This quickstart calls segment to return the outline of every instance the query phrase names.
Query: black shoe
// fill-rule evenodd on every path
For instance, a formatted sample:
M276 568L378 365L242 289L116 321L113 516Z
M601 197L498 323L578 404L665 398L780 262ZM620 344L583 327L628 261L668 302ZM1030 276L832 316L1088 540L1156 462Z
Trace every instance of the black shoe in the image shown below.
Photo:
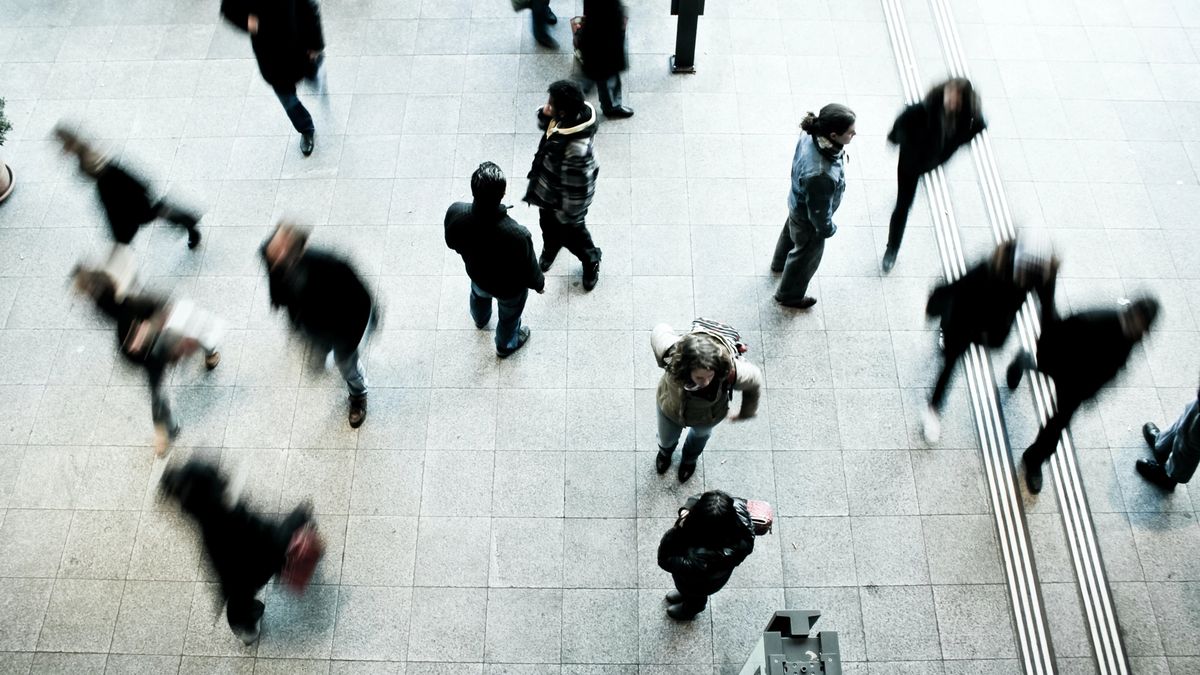
M1028 449L1022 456L1022 462L1025 466L1026 480L1027 487L1030 493L1035 494L1039 494L1043 486L1043 475L1040 461L1035 463L1030 458Z
M314 134L312 133L302 134L300 146L303 155L307 157L311 155L314 150L315 145Z
M668 616L674 619L682 621L689 621L694 619L696 615L688 612L682 604L673 604L668 607L667 612Z
M188 249L195 249L199 244L201 240L201 233L195 228L189 230L188 235Z
M778 274L782 273L784 268L783 266L777 266L773 264L769 268L771 273Z
M605 117L616 119L627 118L633 116L634 112L632 109L624 105L620 105L603 111Z
M816 299L810 296L806 296L797 301L781 301L776 295L775 299L780 305L791 308L805 310L811 308L817 303Z
M548 32L534 32L534 38L537 43L543 47L555 50L559 49L559 44L556 39L551 36Z
M1158 427L1152 422L1148 422L1143 425L1142 430L1143 436L1148 446L1153 450L1156 448L1158 438L1160 431Z
M1151 483L1168 492L1173 492L1178 482L1167 476L1162 465L1152 461L1144 460L1137 460L1135 464L1136 471L1146 480Z
M505 350L497 349L497 355L501 358L506 358L522 348L528 341L531 335L530 328L522 326L518 331L518 342L515 348Z
M582 284L585 291L592 291L598 283L600 263L598 260L597 262L584 265Z
M888 274L893 268L895 264L898 251L894 249L889 248L886 249L882 259L881 267L884 274Z
M476 328L481 330L486 328L487 327L490 320L490 316L488 320L481 323L477 322L473 322L476 327Z
M350 408L348 416L348 421L351 428L359 428L363 423L367 414L367 395L350 395Z
M1010 390L1016 389L1022 378L1024 371L1028 369L1033 369L1037 366L1028 352L1021 351L1013 360L1008 367L1006 375L1006 381L1007 385Z
M548 272L554 263L558 254L558 250L551 254L544 247L538 258L539 267L542 272Z
M554 12L548 7L546 7L545 12L545 19L547 24L552 25L556 25L558 21L558 18Z
M683 595L677 590L673 589L666 594L665 598L666 602L670 605L675 605L681 603L683 599Z
M687 482L691 478L695 471L697 465L694 461L690 463L681 461L678 470L678 478L681 483Z
M655 463L656 472L661 475L665 473L668 469L670 467L672 455L664 451L668 450L660 446L659 451L656 456Z

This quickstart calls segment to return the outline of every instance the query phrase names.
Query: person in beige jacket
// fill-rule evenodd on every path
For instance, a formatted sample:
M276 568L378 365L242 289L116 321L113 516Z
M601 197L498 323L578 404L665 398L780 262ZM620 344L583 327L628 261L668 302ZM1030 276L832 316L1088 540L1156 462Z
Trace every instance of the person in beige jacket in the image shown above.
M651 345L659 366L665 369L657 388L658 450L655 465L658 473L663 475L670 466L673 453L684 428L691 428L684 444L678 474L680 482L686 482L694 473L697 460L716 426L727 418L732 421L749 419L756 414L762 378L760 370L753 364L737 355L728 342L719 335L698 329L680 337L667 324L660 324L652 330ZM742 391L741 406L737 413L729 414L733 390Z

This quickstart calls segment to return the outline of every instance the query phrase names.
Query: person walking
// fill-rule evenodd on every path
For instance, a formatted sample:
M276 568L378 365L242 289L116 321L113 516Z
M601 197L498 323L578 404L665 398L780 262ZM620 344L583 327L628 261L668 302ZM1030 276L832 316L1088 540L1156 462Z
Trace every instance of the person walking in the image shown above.
M589 93L593 82L597 87L602 113L608 118L626 118L634 115L634 110L622 104L622 86L620 74L628 68L626 45L626 32L627 16L621 0L583 0L583 23L576 34L577 50L583 73L588 79L586 86Z
M306 157L313 153L315 142L315 127L311 115L297 96L296 84L303 80L311 82L322 94L326 93L321 71L325 46L319 8L315 0L270 0L266 2L251 0L221 0L221 14L236 28L248 32L261 75L274 90L295 130L301 135L300 149Z
M909 212L914 201L920 176L941 166L963 145L967 144L986 127L979 98L970 81L964 78L953 78L932 88L923 100L906 107L896 120L887 138L890 143L899 146L897 201L890 219L888 241L881 265L884 274L889 273L894 266L904 233Z
M188 247L195 250L202 238L197 225L202 216L170 203L166 199L151 197L149 187L145 181L93 147L74 132L59 124L52 133L67 154L74 155L78 162L80 171L95 182L98 197L106 215L115 245L128 246L143 226L161 218L185 230L188 235Z
M672 575L675 589L666 595L668 617L682 621L690 620L706 608L708 597L719 591L729 580L734 570L754 549L754 527L744 502L720 491L708 491L699 496L690 508L680 508L675 525L662 536L658 550L658 566Z
M964 356L972 343L996 350L1005 343L1017 314L1029 293L1036 293L1042 307L1052 307L1059 261L1047 250L1030 245L1024 240L1009 240L998 245L990 257L974 266L954 282L940 285L933 290L926 305L927 318L940 318L943 345L942 350L943 364L923 419L922 429L927 442L936 443L940 436L939 416L950 378L958 361Z
M1119 373L1126 363L1133 349L1147 333L1157 317L1159 305L1154 298L1139 298L1115 310L1091 310L1059 319L1053 307L1043 306L1042 331L1038 341L1036 361L1028 352L1020 352L1007 369L1007 382L1009 389L1017 388L1025 369L1035 369L1054 379L1056 395L1056 409L1022 457L1026 470L1027 487L1032 494L1040 492L1043 482L1041 464L1055 452L1062 433L1067 427L1074 413L1083 403L1092 398Z
M598 282L602 251L595 244L584 220L593 198L599 169L592 152L598 117L591 105L587 103L579 86L571 80L559 80L549 86L547 103L537 111L539 128L544 131L528 176L529 184L524 201L540 209L539 222L543 237L543 248L538 260L542 272L549 271L561 249L565 247L580 260L583 266L582 286L587 291L592 290Z
M797 144L792 164L791 189L789 196L789 215L778 240L771 265L771 270L782 275L774 298L780 305L805 310L816 304L816 299L807 294L809 284L821 261L826 240L836 232L833 216L840 204L845 188L843 168L844 148L856 134L854 112L844 105L832 103L823 107L818 115L809 112L801 122L802 134Z
M471 284L469 309L476 326L481 329L488 324L492 311L492 299L497 303L499 315L495 333L496 352L499 357L505 358L521 348L530 338L530 329L521 325L521 317L530 289L540 294L545 291L545 279L537 260L530 233L507 214L508 207L501 203L506 190L506 179L501 169L493 162L483 162L471 177L472 203L457 202L448 209L444 223L446 245L462 256Z
M557 17L550 7L550 0L512 0L513 8L517 11L528 8L531 13L532 35L538 44L549 49L559 49L559 44L550 33L550 26L556 25L558 21Z
M352 428L360 427L367 415L367 379L360 357L363 343L375 322L376 310L370 292L349 263L337 255L308 247L309 230L281 221L259 250L267 271L272 309L285 308L294 328L307 338L313 350L320 355L333 354L334 360L349 388L349 423Z
M1138 459L1134 467L1144 479L1168 492L1172 492L1177 484L1189 482L1200 462L1200 388L1196 398L1186 406L1183 413L1170 428L1163 432L1152 422L1147 422L1143 427L1143 436L1153 452L1154 460Z
M737 346L724 336L704 326L704 322L696 321L691 332L680 338L668 324L658 324L651 333L651 346L659 367L664 369L656 393L658 436L658 451L655 461L656 472L663 475L670 466L674 452L684 428L689 428L678 470L678 480L685 483L694 473L698 459L716 426L726 419L736 422L754 417L758 407L762 377L760 370L752 363L738 355ZM743 392L738 413L729 414L734 389Z

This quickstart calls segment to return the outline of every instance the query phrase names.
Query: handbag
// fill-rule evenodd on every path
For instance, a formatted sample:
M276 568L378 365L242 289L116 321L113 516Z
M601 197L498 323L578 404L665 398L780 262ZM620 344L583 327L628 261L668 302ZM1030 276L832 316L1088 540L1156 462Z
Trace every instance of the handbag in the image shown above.
M572 31L572 44L575 58L581 65L583 62L583 56L581 50L582 38L585 21L585 16L575 16L570 19L570 27Z
M310 523L298 529L293 535L286 550L285 563L281 576L283 583L296 593L303 593L310 581L315 571L317 564L323 556L325 549L325 544L318 534L315 527Z
M753 525L754 535L759 536L766 535L772 531L774 515L772 506L767 502L762 500L745 500L745 504Z

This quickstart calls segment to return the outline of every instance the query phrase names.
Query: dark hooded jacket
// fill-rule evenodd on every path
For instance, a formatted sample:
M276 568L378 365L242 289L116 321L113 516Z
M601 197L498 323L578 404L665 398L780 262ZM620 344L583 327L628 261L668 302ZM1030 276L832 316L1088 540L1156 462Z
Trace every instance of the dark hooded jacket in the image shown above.
M308 247L291 266L280 266L272 270L266 260L264 244L260 252L268 272L270 296L272 307L285 307L293 324L318 345L340 352L350 352L357 348L369 325L373 310L373 300L368 290L348 262L332 254Z
M966 96L952 125L948 122L944 113L944 85L936 88L920 102L907 106L897 119L887 139L900 148L899 168L903 172L921 174L933 170L947 161L959 147L968 143L986 127L978 97L972 88L970 96Z
M1045 312L1037 349L1037 369L1054 379L1059 401L1074 399L1080 401L1089 399L1097 394L1102 387L1115 378L1126 364L1133 349L1140 340L1126 336L1120 310L1092 310L1061 318Z
M530 181L524 200L534 206L557 211L562 222L582 222L592 201L599 169L593 154L593 143L597 125L597 115L590 103L585 103L582 111L576 118L569 120L550 119L539 107L537 114L539 128L545 130L528 175Z
M661 568L672 574L677 590L690 595L710 595L721 589L732 575L732 571L753 551L754 543L753 524L742 500L734 499L735 511L739 520L745 526L727 541L714 541L710 532L686 527L682 519L676 521L675 526L666 532L660 542L658 553L658 563Z
M583 7L584 25L579 34L578 46L582 62L582 70L588 78L594 81L603 81L628 69L625 32L626 26L626 14L620 0L584 0Z
M512 298L527 289L538 291L544 288L545 280L534 249L530 232L507 215L507 207L502 205L482 210L473 203L457 202L448 209L444 223L446 245L462 255L470 279L486 292L498 298Z
M312 76L315 71L315 64L308 55L308 51L321 52L325 47L318 4L313 0L221 0L221 14L235 27L243 31L247 31L247 17L252 14L258 17L259 26L257 33L251 35L251 44L263 79L274 87L291 87L301 80Z

